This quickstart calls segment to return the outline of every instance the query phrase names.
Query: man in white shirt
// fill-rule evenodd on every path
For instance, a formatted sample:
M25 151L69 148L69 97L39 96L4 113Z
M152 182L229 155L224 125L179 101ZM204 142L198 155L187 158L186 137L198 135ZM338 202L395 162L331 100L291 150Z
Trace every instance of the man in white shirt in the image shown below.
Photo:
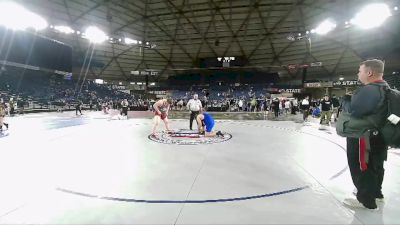
M290 107L291 105L289 100L286 100L284 104L285 106L285 114L289 114L290 110Z
M127 120L128 118L128 113L129 101L128 103L127 99L124 99L121 103L121 114L122 116L126 116Z
M308 116L310 108L309 98L310 97L306 96L305 99L302 100L301 104L301 108L303 111L303 120L306 121L307 121Z
M194 94L192 100L191 98L187 104L187 109L191 112L190 119L190 130L192 130L193 119L194 120L196 119L198 114L199 114L200 109L202 108L202 104L200 100L198 99L198 95L196 94Z
M292 101L293 105L292 110L292 114L296 115L296 113L298 110L298 103L297 99L295 99Z
M238 103L239 111L242 111L243 109L243 101L241 98Z
M179 110L182 110L183 106L183 100L181 99L177 102L177 106Z

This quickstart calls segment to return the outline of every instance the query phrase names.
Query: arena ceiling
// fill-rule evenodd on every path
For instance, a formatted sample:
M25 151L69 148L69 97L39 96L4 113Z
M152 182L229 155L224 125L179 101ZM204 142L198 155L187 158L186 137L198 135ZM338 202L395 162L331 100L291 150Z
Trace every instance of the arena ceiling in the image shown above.
M345 22L350 20L363 6L372 1L360 0L124 0L18 0L17 2L33 12L43 16L51 25L68 25L74 29L83 31L88 25L95 25L104 31L111 37L121 38L128 37L133 39L152 42L156 46L152 48L108 42L97 44L93 53L92 65L88 72L88 78L138 81L144 77L132 75L131 71L155 70L159 74L150 78L157 80L198 66L199 58L231 56L244 58L249 62L244 66L271 72L277 72L288 80L301 80L301 70L292 71L283 65L322 62L322 66L309 68L307 78L314 79L337 80L339 76L355 78L359 62L363 59L376 56L387 58L387 71L399 69L399 13L393 13L381 27L369 30L364 30L351 26L346 28ZM75 34L67 35L47 29L45 35L73 46L75 65L73 71L74 76L78 76L83 71L80 65L89 47L89 42ZM338 25L334 31L325 35L309 34L310 40L306 36L306 32L316 27L319 23L328 18L334 19ZM387 0L381 2L385 2L391 7L398 5L399 1ZM288 36L296 36L295 41L288 40ZM300 32L302 38L297 38Z

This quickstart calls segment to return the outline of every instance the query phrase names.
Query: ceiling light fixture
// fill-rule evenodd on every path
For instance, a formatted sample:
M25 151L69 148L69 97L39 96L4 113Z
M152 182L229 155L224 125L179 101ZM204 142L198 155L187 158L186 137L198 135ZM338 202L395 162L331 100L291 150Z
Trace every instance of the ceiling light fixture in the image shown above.
M328 33L334 29L335 27L336 29L336 23L333 21L329 19L325 19L321 24L320 23L316 29L315 27L315 33L322 35L324 35Z
M358 13L356 15L351 21L351 23L360 27L364 29L368 29L380 26L387 18L391 16L390 10L388 6L386 4L380 3L375 3L366 6ZM375 16L370 16L373 15Z

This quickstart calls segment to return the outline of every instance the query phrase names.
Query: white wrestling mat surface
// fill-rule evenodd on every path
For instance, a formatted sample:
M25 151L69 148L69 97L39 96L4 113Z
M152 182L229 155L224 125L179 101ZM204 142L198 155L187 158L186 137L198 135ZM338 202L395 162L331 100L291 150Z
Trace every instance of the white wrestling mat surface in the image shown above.
M215 129L225 132L225 140L207 140L203 137L179 137L183 142L175 143L178 137L164 136L168 141L155 141L150 138L152 119L118 120L117 116L105 115L101 112L88 112L78 118L74 112L33 114L5 119L11 124L7 136L0 136L0 224L400 224L400 157L399 150L390 150L386 164L386 171L383 187L386 203L379 203L379 211L355 210L343 206L342 199L352 196L353 186L347 166L344 139L337 136L334 129L321 130L315 121L304 124L285 121L216 121ZM188 132L189 120L171 120L171 128L180 133ZM162 122L158 130L165 129Z

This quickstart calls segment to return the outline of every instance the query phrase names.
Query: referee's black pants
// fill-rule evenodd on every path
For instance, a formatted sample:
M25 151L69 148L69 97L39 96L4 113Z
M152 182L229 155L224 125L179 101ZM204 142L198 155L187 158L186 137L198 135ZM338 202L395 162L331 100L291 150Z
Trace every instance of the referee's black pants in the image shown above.
M128 114L128 107L122 107L121 114L122 115L123 115L127 116Z
M78 115L78 110L79 112L82 116L82 112L80 107L76 107L76 115Z
M197 116L199 113L199 111L191 111L190 118L190 130L192 130L193 120L196 120Z

